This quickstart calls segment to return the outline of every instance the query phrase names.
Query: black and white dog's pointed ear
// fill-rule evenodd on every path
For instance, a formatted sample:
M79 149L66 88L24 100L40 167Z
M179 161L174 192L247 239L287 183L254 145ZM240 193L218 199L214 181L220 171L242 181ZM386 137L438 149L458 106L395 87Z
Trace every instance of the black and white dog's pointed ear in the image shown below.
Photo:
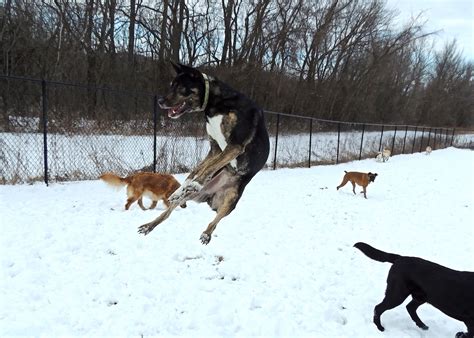
M201 76L201 72L195 68L189 66L181 65L181 69L188 74L196 78L200 78Z
M185 73L197 78L200 78L201 76L201 72L198 70L190 66L188 66L178 63L171 61L172 64L177 74L180 74Z
M182 71L181 65L178 63L173 62L175 61L170 60L170 62L174 69L177 74L181 73Z

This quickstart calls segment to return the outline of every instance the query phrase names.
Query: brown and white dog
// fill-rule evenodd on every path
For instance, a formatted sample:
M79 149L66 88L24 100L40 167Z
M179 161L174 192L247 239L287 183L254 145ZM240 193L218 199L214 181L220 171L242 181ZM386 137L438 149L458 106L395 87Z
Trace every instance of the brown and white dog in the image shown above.
M432 151L432 148L429 146L426 147L426 152L425 153L426 155L430 155Z
M168 199L180 186L179 182L171 175L167 174L151 173L138 173L123 178L112 173L106 173L98 177L109 185L116 187L127 186L127 201L125 205L125 210L129 210L131 204L138 200L138 204L142 210L147 210L143 204L142 197L145 196L151 199L152 203L149 209L155 208L160 198L168 208L170 205ZM180 205L184 208L186 204Z
M337 186L337 190L342 187L346 185L349 181L352 183L353 187L353 193L356 194L355 189L356 184L357 184L363 188L363 191L360 193L364 193L364 197L367 198L366 195L366 188L370 182L374 182L375 179L378 174L369 172L370 173L354 172L349 172L345 171L345 176L344 174L343 180L339 186Z

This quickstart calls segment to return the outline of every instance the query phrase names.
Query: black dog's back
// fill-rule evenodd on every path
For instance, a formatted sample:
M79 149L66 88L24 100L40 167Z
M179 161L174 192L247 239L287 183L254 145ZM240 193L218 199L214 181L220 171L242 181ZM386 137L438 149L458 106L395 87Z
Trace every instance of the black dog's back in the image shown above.
M468 329L468 334L460 337L473 337L474 331L474 272L458 271L421 258L404 256L385 252L377 249L365 243L360 242L353 245L370 258L380 262L389 262L393 264L388 274L386 294L384 300L374 308L374 322L380 331L385 330L380 322L380 317L384 311L388 310L400 305L410 294L413 299L406 307L415 324L423 329L429 329L418 316L415 310L421 305L427 302L451 317L464 322Z
M437 298L455 297L462 296L461 302L464 303L464 299L471 299L470 305L474 310L474 272L458 271L418 257L403 256L379 250L365 243L360 242L353 245L370 258L380 262L388 262L393 264L389 274L389 279L396 277L398 279L403 278L406 283L410 285L410 291L418 290L424 293L430 294L430 299L426 301L436 306L433 302L438 303ZM463 295L459 294L460 290L464 291ZM466 290L470 290L470 292L464 292Z

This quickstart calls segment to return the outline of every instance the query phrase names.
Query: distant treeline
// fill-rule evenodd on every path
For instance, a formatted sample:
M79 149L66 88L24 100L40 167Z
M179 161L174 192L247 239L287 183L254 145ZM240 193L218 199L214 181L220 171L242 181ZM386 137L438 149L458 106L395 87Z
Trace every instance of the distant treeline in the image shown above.
M401 27L395 25L396 13L389 11L384 1L352 0L135 0L36 0L4 0L0 5L0 72L5 75L23 76L164 94L172 76L169 60L192 64L220 78L253 98L266 110L343 121L412 124L452 127L472 127L474 123L474 87L473 64L462 57L454 40L435 52L432 46L437 34L425 30L421 21L415 18ZM8 114L29 115L28 109L20 112L11 108L24 94L9 83L7 91L4 79L0 81L0 110L3 116L0 124L8 124ZM86 104L80 113L83 118L98 119L97 111L105 111L95 90L77 93ZM134 110L130 109L119 119L134 119Z

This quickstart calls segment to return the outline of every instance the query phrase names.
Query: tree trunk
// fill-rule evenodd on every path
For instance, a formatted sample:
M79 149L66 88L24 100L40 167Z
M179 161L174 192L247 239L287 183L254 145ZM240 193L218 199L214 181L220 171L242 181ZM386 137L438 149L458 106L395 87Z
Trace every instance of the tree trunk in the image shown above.
M135 36L136 14L136 0L130 0L130 19L128 33L129 33L128 40L128 60L129 64L133 66L134 58Z

